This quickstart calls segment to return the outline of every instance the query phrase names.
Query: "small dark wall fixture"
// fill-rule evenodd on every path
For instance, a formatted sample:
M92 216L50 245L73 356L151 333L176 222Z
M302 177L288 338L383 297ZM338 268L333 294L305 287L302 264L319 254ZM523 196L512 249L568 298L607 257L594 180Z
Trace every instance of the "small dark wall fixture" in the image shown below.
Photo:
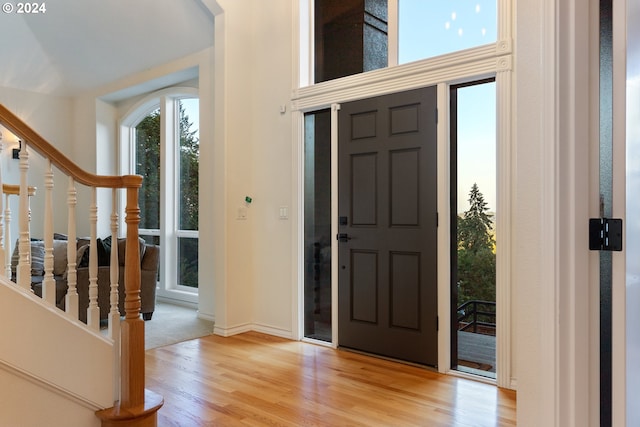
M20 157L20 152L22 149L22 142L23 141L19 140L19 148L13 148L12 153L12 158L15 159L19 159Z

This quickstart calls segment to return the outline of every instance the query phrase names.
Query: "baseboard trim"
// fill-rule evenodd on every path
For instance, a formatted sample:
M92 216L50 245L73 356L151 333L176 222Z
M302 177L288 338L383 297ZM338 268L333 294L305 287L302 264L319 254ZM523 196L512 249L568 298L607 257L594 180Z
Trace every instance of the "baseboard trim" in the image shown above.
M279 337L293 340L293 334L291 330L287 330L267 325L259 324L254 324L252 330L258 332Z
M214 334L220 336L227 337L247 332L253 331L283 338L293 340L293 334L291 330L287 330L267 325L260 324L244 323L236 326L225 328L214 325Z
M156 300L163 303L175 305L184 307L197 310L198 308L198 302L193 302L187 301L183 299L175 298L165 295L158 295Z
M228 337L239 334L247 332L252 331L252 325L249 323L239 325L235 326L226 328L220 327L218 325L214 325L214 334L219 336Z

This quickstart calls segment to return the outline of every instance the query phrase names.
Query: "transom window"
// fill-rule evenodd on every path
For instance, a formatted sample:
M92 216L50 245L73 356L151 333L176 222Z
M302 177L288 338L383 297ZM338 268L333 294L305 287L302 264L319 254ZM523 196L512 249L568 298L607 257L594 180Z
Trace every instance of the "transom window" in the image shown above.
M498 39L498 0L314 0L313 5L313 82L318 83L391 66L435 57L495 43Z
M496 0L450 0L446 1L422 0L398 0L398 63L401 64L497 42L497 21Z

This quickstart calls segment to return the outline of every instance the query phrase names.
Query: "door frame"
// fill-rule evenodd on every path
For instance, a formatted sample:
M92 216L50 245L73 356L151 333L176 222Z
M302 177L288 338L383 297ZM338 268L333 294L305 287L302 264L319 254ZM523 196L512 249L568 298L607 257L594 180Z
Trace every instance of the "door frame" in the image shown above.
M304 193L304 113L331 108L332 124L332 235L337 234L337 117L340 103L430 86L437 86L438 124L437 147L438 179L438 211L440 220L438 230L438 315L440 319L438 337L438 372L466 376L451 369L450 273L449 164L449 85L496 77L497 161L497 187L498 203L497 210L500 220L497 224L497 233L502 236L496 262L497 312L497 364L496 381L486 380L501 387L515 389L516 381L512 371L513 356L511 298L511 226L512 220L511 195L515 164L512 149L512 56L511 45L505 42L496 61L496 47L483 47L456 55L456 61L446 56L347 77L322 84L294 90L292 101L292 114L294 149L294 168L297 178L294 182L293 198L298 218L292 244L298 261L294 264L295 289L292 311L294 320L294 338L303 340L304 288ZM332 265L332 346L337 348L337 269L335 261ZM337 259L337 243L332 239L332 259Z

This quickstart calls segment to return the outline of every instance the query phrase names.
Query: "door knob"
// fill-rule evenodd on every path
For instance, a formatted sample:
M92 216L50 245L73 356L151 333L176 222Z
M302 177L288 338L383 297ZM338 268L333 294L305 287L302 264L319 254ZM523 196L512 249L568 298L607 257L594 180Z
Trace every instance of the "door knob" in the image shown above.
M337 233L336 239L340 242L348 242L346 241L353 239L346 233L339 233L338 235Z

